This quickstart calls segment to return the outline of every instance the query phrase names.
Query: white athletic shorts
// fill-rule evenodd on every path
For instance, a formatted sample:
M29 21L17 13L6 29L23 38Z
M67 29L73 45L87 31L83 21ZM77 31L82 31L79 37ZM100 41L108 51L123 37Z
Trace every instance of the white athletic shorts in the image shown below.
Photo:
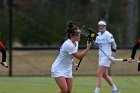
M60 71L52 71L51 74L52 78L56 78L62 76L66 77L67 78L72 78L73 76L72 75L72 71L62 71L58 70Z
M100 57L99 60L99 66L103 66L110 67L111 61L106 57Z

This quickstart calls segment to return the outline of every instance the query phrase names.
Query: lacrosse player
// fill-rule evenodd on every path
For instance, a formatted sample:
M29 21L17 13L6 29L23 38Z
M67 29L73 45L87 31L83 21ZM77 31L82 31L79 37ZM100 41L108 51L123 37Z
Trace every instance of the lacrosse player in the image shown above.
M109 76L108 71L109 66L110 68L111 61L109 59L100 49L101 49L109 56L114 56L114 54L116 51L116 44L112 34L106 30L106 22L101 20L101 21L98 22L98 28L99 32L97 38L96 36L95 42L99 47L100 48L99 50L99 59L98 66L99 64L97 72L98 76L96 87L94 93L99 93L99 91L101 87L102 81L102 79L103 77L112 88L112 93L119 93L118 89L115 84L114 85L112 78Z
M140 47L140 40L139 38L134 46L133 45L131 56L128 60L128 62L130 62L131 64L132 60L134 60L137 49ZM138 65L138 71L140 71L140 62Z
M90 49L91 45L92 44L87 42L87 48L81 52L78 52L78 41L80 41L80 36L81 30L80 32L79 27L75 26L72 21L68 24L68 28L66 29L67 33L67 39L62 45L60 49L60 52L53 64L52 63L51 74L52 76L55 80L60 89L59 93L71 93L72 89L72 64L74 64L75 67L77 67L77 64L73 63L73 58L74 57L78 59L80 59L85 56L89 49Z
M2 60L1 65L4 67L8 67L7 63L6 62L6 50L4 46L0 40L0 50L2 54Z

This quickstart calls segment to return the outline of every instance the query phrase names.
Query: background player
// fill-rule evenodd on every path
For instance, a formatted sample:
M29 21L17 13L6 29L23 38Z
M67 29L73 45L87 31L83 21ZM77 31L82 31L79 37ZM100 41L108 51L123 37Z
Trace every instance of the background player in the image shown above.
M140 40L139 38L134 46L133 45L131 56L128 60L128 62L130 62L131 64L132 60L134 60L137 49L140 47ZM140 71L140 63L138 63L138 71Z
M112 88L112 93L119 93L118 89L114 83L113 83L112 79L109 75L108 73L108 69L110 66L111 62L105 54L99 49L99 55L98 72L97 70L98 77L96 87L94 93L99 93L100 88L101 88L102 83L102 79L103 77ZM115 51L116 53L116 44L113 37L111 33L106 30L106 22L101 20L101 21L98 22L98 28L99 32L97 37L96 38L95 42L99 47L100 48L109 56L113 55L112 54L112 49L114 53Z
M4 46L0 40L0 50L2 54L2 63L1 61L2 66L7 67L8 67L7 63L6 62L6 50Z

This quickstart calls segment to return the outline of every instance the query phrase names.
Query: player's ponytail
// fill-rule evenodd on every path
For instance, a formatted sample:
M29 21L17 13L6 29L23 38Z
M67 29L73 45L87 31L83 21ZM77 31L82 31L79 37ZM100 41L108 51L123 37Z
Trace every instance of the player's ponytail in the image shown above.
M66 30L67 34L67 38L71 38L71 34L73 36L75 34L75 30L79 29L80 28L75 25L74 24L71 20L69 23L68 21L68 26Z

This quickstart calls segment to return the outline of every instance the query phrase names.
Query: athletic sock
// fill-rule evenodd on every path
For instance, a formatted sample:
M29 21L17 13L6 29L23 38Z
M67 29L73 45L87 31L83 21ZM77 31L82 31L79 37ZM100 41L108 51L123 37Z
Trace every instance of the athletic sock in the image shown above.
M93 92L98 93L99 93L100 88L96 87L95 91Z
M118 90L115 84L113 84L112 89L112 91L117 91Z

